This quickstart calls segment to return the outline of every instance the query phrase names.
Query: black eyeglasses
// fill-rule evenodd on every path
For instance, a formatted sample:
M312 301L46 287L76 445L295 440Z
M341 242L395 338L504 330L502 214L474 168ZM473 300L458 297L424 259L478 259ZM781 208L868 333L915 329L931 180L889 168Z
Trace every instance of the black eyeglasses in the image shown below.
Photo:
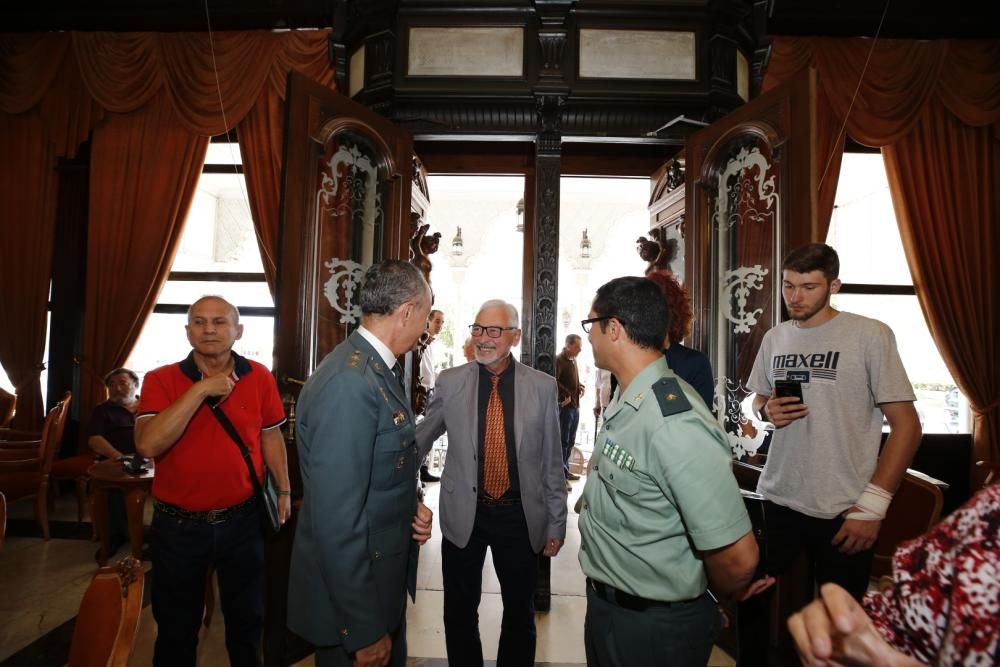
M488 326L474 324L469 326L469 329L472 336L476 337L481 336L484 331L489 338L499 338L503 332L513 330L519 329L519 327L513 326L508 327Z
M582 320L580 324L585 333L590 333L593 323L610 320L613 319L617 319L613 316L600 316L598 317L590 318Z

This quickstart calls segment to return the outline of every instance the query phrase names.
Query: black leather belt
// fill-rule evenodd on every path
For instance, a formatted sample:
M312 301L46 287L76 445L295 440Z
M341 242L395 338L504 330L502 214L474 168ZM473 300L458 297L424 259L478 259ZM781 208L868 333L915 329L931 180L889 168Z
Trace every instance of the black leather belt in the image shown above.
M678 601L662 601L643 598L614 588L602 582L596 581L588 577L586 581L589 588L600 597L608 602L623 608L638 611L643 611L650 608L662 608L688 604L700 598Z
M256 496L251 496L247 501L231 507L206 511L190 511L162 501L154 499L154 509L167 515L187 520L213 524L219 524L227 522L238 515L243 513L245 509L252 508L256 503Z
M477 501L483 505L489 507L505 507L519 505L522 503L520 498L495 499L485 496L480 496Z

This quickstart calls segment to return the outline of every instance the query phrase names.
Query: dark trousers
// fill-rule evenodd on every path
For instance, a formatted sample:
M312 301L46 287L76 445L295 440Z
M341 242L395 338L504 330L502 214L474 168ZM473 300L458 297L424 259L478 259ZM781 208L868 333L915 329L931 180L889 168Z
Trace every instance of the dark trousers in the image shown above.
M601 596L588 586L584 635L587 666L592 667L648 667L660 665L675 667L703 667L707 664L721 625L720 616L713 601L706 594L690 602L676 604L666 607L650 607L643 610L626 609Z
M778 576L786 572L803 551L813 568L815 587L830 582L839 584L859 601L867 589L874 549L851 555L840 552L831 542L844 522L844 518L822 519L809 516L769 501L763 501L763 512L765 527L764 542L761 549L761 568L769 575ZM770 634L770 608L774 587L738 605L738 629L740 650L739 665L743 667L766 664L767 647Z
M490 550L501 589L503 612L496 667L530 667L534 665L536 639L533 600L538 563L537 556L531 546L522 507L518 504L507 506L486 506L478 503L473 531L467 546L461 549L446 538L442 539L442 567L444 590L444 619L446 646L449 664L464 667L477 667L484 663L479 631L478 612L482 589L482 574L487 546Z
M575 444L579 421L579 408L571 404L560 407L559 419L560 423L560 431L563 459L564 474L568 477L569 471L568 462L572 449Z
M152 565L152 608L157 627L153 664L157 666L182 667L195 665L199 630L203 616L207 573L210 565L214 566L218 578L221 606L224 616L226 645L231 665L235 667L258 667L262 664L260 650L264 611L264 542L257 508L251 504L225 523L213 524L170 516L159 511L155 512L151 529Z
M347 652L342 645L327 647L317 647L315 654L315 667L354 667L354 654ZM388 663L389 667L405 667L407 663L406 619L404 610L403 618L395 632L390 633L391 644L391 655Z

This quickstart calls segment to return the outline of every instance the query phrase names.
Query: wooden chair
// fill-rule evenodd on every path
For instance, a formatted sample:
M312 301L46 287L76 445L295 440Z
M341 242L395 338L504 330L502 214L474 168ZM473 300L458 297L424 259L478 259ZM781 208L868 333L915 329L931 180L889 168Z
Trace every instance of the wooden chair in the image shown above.
M892 558L897 547L900 543L920 536L940 520L943 501L943 494L940 487L922 476L911 471L907 471L886 513L875 548L875 553L870 576L875 579L891 574L892 566Z
M89 468L95 463L97 457L92 453L54 460L51 469L51 479L55 482L67 480L74 482L77 497L78 511L78 523L83 521L85 508L89 506L88 495L88 490L90 479L88 472Z
M2 550L6 528L6 499L3 493L0 493L0 550Z
M49 413L44 423L40 438L36 441L7 442L6 454L0 457L0 491L6 495L8 502L34 497L36 505L36 517L45 540L50 539L48 517L48 499L50 472L54 457L61 444L72 394L67 391L63 398Z
M142 606L144 576L141 562L129 555L114 566L105 567L98 570L84 594L76 621L69 656L68 667L127 667L135 643Z
M9 427L15 413L16 403L16 396L0 388L0 428L5 428Z

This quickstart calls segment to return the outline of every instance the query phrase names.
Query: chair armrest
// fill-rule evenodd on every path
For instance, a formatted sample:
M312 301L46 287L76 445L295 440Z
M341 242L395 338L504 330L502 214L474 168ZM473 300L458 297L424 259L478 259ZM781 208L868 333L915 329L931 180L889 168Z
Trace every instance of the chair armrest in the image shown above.
M36 449L41 445L41 440L35 439L33 440L0 440L0 450L25 450Z
M0 474L23 472L37 472L41 463L41 459L37 457L33 458L29 458L12 460L7 460L0 458Z
M20 429L0 428L0 439L5 440L24 440L39 439L41 435L41 431L33 431Z

